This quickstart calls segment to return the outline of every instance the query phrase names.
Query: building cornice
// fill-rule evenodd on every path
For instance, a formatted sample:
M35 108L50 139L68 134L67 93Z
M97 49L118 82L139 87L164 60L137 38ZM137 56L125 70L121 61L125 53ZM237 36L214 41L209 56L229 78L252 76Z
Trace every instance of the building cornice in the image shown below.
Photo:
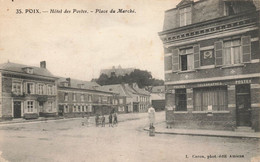
M181 84L196 83L205 82L218 81L227 80L240 79L251 78L255 78L260 77L260 73L257 73L253 74L240 75L230 76L217 77L209 78L195 79L189 80L185 80L175 81L165 82L165 85L177 85Z

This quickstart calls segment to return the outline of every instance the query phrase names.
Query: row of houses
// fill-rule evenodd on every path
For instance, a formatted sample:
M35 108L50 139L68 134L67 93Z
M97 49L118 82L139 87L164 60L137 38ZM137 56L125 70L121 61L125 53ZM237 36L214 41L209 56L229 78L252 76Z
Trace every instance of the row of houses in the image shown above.
M108 114L111 112L125 113L138 112L146 112L150 103L150 93L144 90L139 88L137 84L130 85L128 84L101 86L94 82L85 81L68 78L64 78L55 76L48 71L46 67L46 61L41 61L39 67L23 65L15 63L8 62L0 65L0 119L5 120L3 119L24 118L29 119L41 117L61 116L70 117L75 117L87 114L93 115L94 114Z
M201 0L197 1L189 0L182 0L176 7L165 11L165 15L163 29L159 34L164 46L166 102L166 122L174 127L231 130L249 130L260 131L260 69L260 55L259 42L260 30L259 25L260 5L258 0Z

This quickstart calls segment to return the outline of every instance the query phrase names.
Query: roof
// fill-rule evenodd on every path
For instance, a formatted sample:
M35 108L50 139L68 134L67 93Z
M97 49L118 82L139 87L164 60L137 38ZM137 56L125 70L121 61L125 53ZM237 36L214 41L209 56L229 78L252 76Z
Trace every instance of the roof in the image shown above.
M152 88L151 92L154 93L164 93L165 91L165 86L156 86L152 87Z
M128 97L129 95L125 90L122 84L115 84L113 85L106 85L98 87L98 89L99 89L103 90L117 93L121 96L126 96Z
M3 70L13 72L21 73L29 75L37 75L41 76L50 77L56 78L52 73L45 68L43 68L32 66L19 64L15 63L8 62L6 63L0 64L0 70ZM32 74L28 74L24 69L25 68L31 68L33 69L33 73Z
M69 77L70 81L70 87L73 88L80 88L79 85L83 85L82 89L90 89L95 90L95 87L99 87L100 85L95 82L87 81L79 80L70 78ZM60 83L67 82L69 82L67 79L69 79L67 78L61 77L60 76L58 80L59 86L61 86Z

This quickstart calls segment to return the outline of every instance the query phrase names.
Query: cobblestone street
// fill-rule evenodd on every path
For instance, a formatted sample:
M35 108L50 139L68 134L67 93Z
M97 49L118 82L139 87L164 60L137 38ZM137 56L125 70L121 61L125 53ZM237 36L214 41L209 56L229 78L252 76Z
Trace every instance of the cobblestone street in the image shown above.
M116 127L95 127L92 117L90 126L82 126L82 122L87 118L80 118L41 122L22 123L5 125L0 125L0 150L2 153L1 158L9 161L32 161L75 161L118 162L127 161L131 162L138 161L136 162L181 161L209 161L207 156L211 155L211 160L218 161L248 161L260 151L259 141L255 139L227 138L197 136L175 135L156 134L154 137L150 137L143 129L147 124L147 113L135 114L119 115L119 125ZM156 114L156 122L163 122L165 115L164 111ZM231 159L230 155L235 155ZM223 155L221 159L220 155Z

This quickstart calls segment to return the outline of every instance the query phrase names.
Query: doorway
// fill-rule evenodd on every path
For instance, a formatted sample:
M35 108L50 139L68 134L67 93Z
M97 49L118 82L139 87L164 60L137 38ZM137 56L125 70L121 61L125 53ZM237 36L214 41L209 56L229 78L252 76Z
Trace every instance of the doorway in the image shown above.
M248 84L244 85L236 85L236 103L237 121L237 126L251 126L251 120L250 122L251 116L251 104L250 89L250 85Z
M15 101L13 102L14 108L14 118L21 118L21 101Z

